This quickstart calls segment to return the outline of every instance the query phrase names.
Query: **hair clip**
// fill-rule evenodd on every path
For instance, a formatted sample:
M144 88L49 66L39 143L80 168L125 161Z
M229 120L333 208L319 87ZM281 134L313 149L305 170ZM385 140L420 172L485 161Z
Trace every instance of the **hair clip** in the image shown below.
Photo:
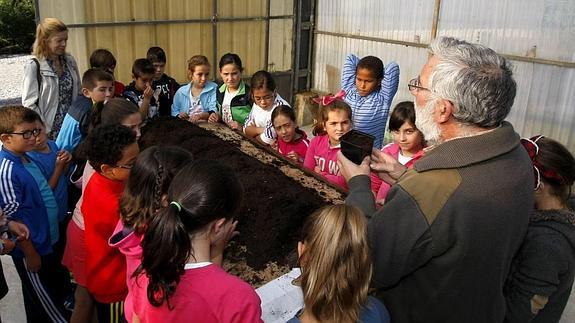
M173 201L169 203L171 204L169 205L173 205L177 208L178 212L181 212L182 208L180 204L178 202L174 201Z
M335 95L328 95L320 97L314 98L312 99L314 102L323 106L327 106L333 103L334 101L339 100L343 100L346 94L344 90L340 89Z

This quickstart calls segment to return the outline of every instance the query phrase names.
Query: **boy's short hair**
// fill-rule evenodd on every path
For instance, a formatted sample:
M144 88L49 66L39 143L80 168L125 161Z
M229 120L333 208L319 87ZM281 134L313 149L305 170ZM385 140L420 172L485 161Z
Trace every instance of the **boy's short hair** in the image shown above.
M89 61L91 68L100 68L105 70L114 69L117 63L117 62L113 54L109 50L105 49L96 49L91 55Z
M384 76L384 66L382 61L378 57L372 56L364 56L358 63L356 69L356 71L361 68L362 69L366 69L370 71L376 79L382 79Z
M147 59L151 61L153 63L157 63L159 62L166 63L166 55L164 51L161 47L153 46L155 47L150 47L147 52Z
M113 166L117 164L122 158L123 152L127 146L136 142L136 134L128 127L118 124L112 124L95 127L85 140L84 146L90 165L99 173L101 173L101 166L105 164Z
M82 87L91 91L97 86L97 82L107 81L110 82L114 82L114 77L110 73L100 68L90 68L84 72L82 79Z
M16 126L22 123L32 123L42 119L41 118L40 115L36 112L28 108L21 106L4 106L0 108L0 134L4 134L13 133L15 126Z
M145 74L148 74L153 75L155 71L154 67L151 61L145 58L141 58L135 60L132 67L132 73L134 78L138 78Z

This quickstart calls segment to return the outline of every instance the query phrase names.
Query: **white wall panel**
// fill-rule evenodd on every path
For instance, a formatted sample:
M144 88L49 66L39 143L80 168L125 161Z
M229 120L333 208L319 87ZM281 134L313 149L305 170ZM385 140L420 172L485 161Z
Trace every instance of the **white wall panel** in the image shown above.
M513 0L497 1L475 0L442 0L438 35L448 35L480 43L492 48L501 53L557 60L575 61L575 0Z
M427 43L430 39L430 34L433 11L434 1L426 0L402 1L394 0L390 1L372 0L318 0L316 15L317 22L316 30L334 32L405 41Z

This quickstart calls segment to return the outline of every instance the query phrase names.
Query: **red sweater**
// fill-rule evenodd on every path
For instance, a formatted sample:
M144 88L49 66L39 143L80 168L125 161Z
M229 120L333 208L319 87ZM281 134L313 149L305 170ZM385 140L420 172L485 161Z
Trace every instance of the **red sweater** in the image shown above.
M124 300L127 294L126 277L126 260L119 250L108 245L108 239L113 233L119 218L119 200L124 188L124 182L111 180L96 172L90 179L85 189L81 209L84 216L85 226L87 288L97 301L103 303L112 303Z

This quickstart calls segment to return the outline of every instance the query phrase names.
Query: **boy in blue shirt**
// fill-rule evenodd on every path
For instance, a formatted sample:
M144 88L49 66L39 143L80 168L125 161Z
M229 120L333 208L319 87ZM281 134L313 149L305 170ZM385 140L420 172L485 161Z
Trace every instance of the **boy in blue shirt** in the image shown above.
M99 68L90 68L82 75L82 95L78 96L66 114L60 131L56 140L56 145L61 149L72 153L78 145L88 134L93 108L96 104L102 103L114 97L114 79L113 75Z
M41 130L37 128L36 121L41 120L39 115L32 110L19 106L6 106L0 108L0 139L3 145L0 151L0 175L2 179L0 183L0 206L8 219L24 223L29 229L29 239L19 241L16 248L12 253L14 264L22 282L24 302L28 322L68 322L71 313L64 308L64 301L70 292L69 274L61 264L58 258L54 253L52 247L51 225L43 199L36 181L24 166L31 162L25 154L36 147L36 138Z

